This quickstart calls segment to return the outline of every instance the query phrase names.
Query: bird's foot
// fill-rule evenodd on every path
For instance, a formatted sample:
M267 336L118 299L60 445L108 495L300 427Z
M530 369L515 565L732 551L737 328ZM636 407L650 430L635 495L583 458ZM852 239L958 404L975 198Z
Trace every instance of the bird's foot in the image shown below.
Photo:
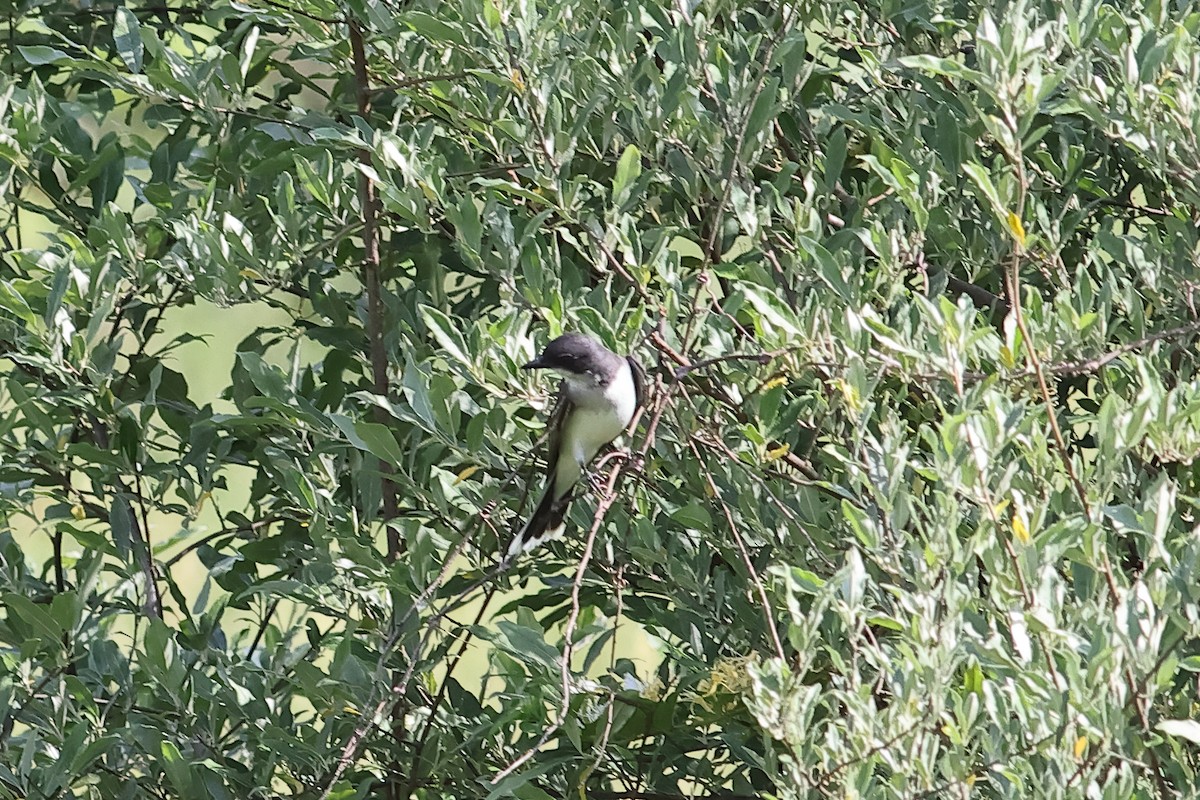
M599 472L589 468L583 470L582 474L582 478L591 492L598 494L604 490L604 482Z

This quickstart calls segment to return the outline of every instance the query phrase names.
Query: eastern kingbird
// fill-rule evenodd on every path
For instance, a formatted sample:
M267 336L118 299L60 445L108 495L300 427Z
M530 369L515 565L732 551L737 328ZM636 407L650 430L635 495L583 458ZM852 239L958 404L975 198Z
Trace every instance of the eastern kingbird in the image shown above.
M549 422L546 487L530 519L513 541L506 556L508 560L562 534L565 526L564 520L574 487L588 465L603 446L611 442L627 428L642 400L643 385L640 367L632 358L619 356L591 337L576 333L567 333L550 342L538 357L524 365L522 369L550 369L562 376L556 407Z

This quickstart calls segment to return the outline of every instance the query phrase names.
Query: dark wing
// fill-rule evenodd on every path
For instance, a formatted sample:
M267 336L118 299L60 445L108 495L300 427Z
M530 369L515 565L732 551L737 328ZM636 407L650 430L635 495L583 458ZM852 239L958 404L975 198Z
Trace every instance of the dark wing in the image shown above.
M630 367L633 381L637 398L637 404L640 408L645 402L645 386L646 376L640 364L630 356L626 356L626 360Z
M561 493L555 485L562 440L562 426L573 405L567 395L565 383L560 383L556 404L548 423L547 436L546 479L541 498L527 522L512 541L504 559L510 560L550 539L558 537L563 532L565 515L571 500L571 490Z
M559 388L554 409L548 422L547 429L547 452L546 456L548 483L552 481L556 472L561 446L563 422L573 405L567 394L565 382L561 382Z

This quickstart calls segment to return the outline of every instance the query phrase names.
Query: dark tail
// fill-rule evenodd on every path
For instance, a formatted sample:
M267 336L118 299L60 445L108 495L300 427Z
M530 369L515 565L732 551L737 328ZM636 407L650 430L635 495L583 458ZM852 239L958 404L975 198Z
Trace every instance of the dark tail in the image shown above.
M545 542L560 537L565 529L565 516L570 504L571 496L570 491L557 498L553 479L547 486L536 508L527 523L514 539L506 554L505 559L510 560L523 553L533 549Z

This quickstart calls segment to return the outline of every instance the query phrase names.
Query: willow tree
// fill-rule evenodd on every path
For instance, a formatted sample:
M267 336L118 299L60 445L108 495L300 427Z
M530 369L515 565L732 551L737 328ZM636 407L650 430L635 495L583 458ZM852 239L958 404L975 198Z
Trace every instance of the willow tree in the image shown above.
M710 797L1169 797L1196 784L1195 674L1200 668L1196 517L1200 403L1195 344L1200 210L1200 13L1184 2L831 3L295 0L193 4L9 2L0 83L0 582L0 797ZM503 569L497 559L529 510L553 388L517 370L548 338L581 329L646 365L651 392L638 421L572 508L568 536Z

